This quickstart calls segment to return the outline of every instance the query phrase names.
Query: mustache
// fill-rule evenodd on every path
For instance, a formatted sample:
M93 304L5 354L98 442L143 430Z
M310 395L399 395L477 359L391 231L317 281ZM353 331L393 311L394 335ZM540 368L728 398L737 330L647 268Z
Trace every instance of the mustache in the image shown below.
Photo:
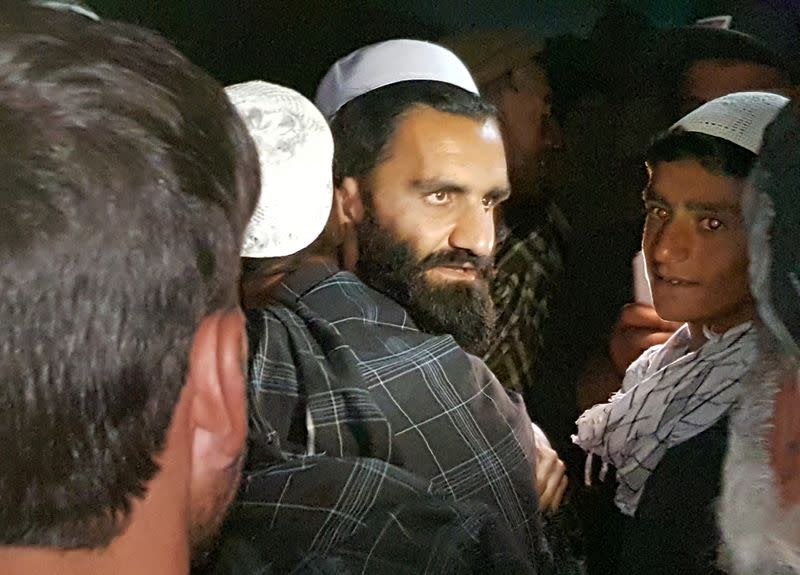
M463 250L443 250L428 255L420 262L419 266L423 271L429 269L441 266L448 266L461 267L467 264L474 268L477 274L485 279L489 279L493 275L494 259L492 256L478 256L467 251Z

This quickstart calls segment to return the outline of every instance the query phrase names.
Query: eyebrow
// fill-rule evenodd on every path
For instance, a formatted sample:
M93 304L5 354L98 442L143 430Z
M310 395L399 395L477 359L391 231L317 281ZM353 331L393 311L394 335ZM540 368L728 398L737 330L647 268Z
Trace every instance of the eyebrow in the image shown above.
M449 181L432 178L412 181L411 186L415 189L425 193L431 193L441 191L447 191L459 194L466 194L469 190L462 185ZM494 188L483 194L483 197L489 197L496 202L501 202L507 200L511 193L510 187L505 187L501 188Z
M737 204L729 202L687 202L686 207L689 211L696 212L705 212L740 214L740 208ZM643 201L654 201L668 206L671 205L650 186L648 186L644 189L643 196Z

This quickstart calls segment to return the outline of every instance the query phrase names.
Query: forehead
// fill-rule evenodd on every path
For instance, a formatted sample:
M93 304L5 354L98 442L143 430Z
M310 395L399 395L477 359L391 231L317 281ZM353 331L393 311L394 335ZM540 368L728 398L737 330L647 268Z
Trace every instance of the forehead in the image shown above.
M507 179L505 157L501 133L495 119L475 119L438 111L428 107L417 107L408 112L399 120L387 151L387 159L379 165L378 169L421 179L449 178L462 185L479 188L507 187Z
M650 175L648 188L645 193L646 197L657 196L671 204L701 203L714 204L724 204L730 206L740 206L745 181L735 178L718 174L707 169L695 160L680 160L669 162L659 162L649 168Z
M702 101L708 101L726 94L742 91L775 88L783 87L787 81L778 69L762 64L742 60L726 59L705 59L694 62L689 68L686 74L685 91L687 95L692 96Z
M550 83L545 69L542 64L535 60L531 60L529 63L517 69L517 73L533 86L544 92L550 92Z

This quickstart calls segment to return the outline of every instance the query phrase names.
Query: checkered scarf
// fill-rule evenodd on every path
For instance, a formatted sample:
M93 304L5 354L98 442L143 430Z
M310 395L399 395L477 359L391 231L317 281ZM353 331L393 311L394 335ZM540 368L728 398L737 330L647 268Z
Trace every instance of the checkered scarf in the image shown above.
M618 484L615 501L622 513L634 516L647 481L669 448L693 438L710 427L727 413L739 396L740 382L756 357L756 330L748 321L720 335L704 330L708 341L696 351L689 351L689 328L685 324L662 346L656 346L647 351L628 369L623 384L623 392L616 394L609 403L597 405L586 411L578 420L578 435L573 437L573 441L591 454L595 454L616 468Z

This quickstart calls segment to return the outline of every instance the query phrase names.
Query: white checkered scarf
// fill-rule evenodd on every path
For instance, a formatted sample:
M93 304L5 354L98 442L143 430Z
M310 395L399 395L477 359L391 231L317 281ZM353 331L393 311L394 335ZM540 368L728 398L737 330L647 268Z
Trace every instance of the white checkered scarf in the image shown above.
M648 479L669 448L687 441L709 428L726 415L739 396L741 380L756 357L756 330L749 321L719 335L704 329L708 341L696 351L688 352L689 330L685 324L662 346L656 346L645 352L627 371L621 392L612 397L609 403L599 404L586 411L578 420L578 434L572 440L589 453L601 457L604 462L616 467L618 484L615 501L621 511L630 517L635 514Z

